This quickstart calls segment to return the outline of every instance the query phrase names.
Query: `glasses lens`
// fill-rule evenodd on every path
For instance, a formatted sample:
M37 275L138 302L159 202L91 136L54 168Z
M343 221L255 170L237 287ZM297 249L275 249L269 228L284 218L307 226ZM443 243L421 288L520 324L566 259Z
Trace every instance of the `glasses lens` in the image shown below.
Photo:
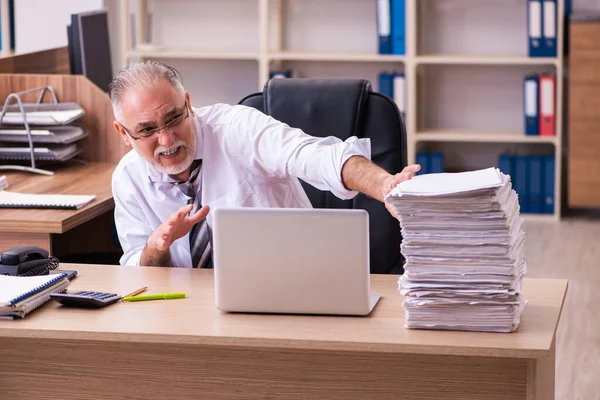
M142 137L146 138L151 136L159 130L157 129L152 129L154 130L150 130L138 132L136 133L141 137Z
M176 118L170 121L166 126L168 127L172 127L178 125L183 119L183 115L181 115Z
M187 101L186 101L184 106L186 111L186 115L181 115L166 123L164 127L162 128L158 128L150 130L146 130L138 132L136 132L137 137L146 138L153 136L156 133L166 128L169 128L177 126L187 115L187 112L189 112L187 108Z

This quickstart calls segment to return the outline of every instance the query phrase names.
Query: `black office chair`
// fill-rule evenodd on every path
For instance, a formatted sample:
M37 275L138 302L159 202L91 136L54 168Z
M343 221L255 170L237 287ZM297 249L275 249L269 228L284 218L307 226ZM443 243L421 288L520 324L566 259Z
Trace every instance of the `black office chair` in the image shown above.
M293 127L299 128L311 135L319 137L334 136L344 140L352 136L371 139L371 160L393 175L399 172L407 165L406 144L406 131L403 119L395 103L388 97L372 91L369 81L358 79L328 79L280 78L267 81L263 92L252 94L241 100L239 104L253 107ZM399 222L389 214L383 203L361 194L350 200L341 200L329 192L322 191L305 182L300 181L314 208L353 208L367 210L369 214L370 238L370 268L372 273L403 273L403 259L400 253L401 236Z

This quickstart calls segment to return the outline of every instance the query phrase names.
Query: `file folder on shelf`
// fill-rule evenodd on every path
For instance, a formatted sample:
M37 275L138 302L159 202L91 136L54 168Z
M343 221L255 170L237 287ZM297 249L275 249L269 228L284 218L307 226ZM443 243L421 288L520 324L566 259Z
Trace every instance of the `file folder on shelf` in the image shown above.
M430 173L429 168L429 154L425 152L418 152L416 155L416 163L420 165L420 169L417 173L416 175L422 175Z
M378 75L378 92L387 96L394 100L394 74L387 72L383 72Z
M539 125L539 134L542 136L555 136L555 76L551 75L540 75L539 79L540 95L540 101L539 116L540 120Z
M377 18L378 48L379 54L391 54L392 50L391 39L391 9L390 0L377 0Z
M391 53L395 55L405 55L406 51L406 38L405 7L405 0L391 0Z
M529 57L543 57L544 53L542 47L542 7L541 0L528 0L528 27Z
M429 160L430 164L429 167L429 171L432 173L443 173L444 171L444 154L439 152L434 152L429 154Z
M418 152L416 155L416 163L422 167L417 174L418 175L428 174L433 173L444 173L444 154L440 152Z
M509 154L500 154L498 158L498 167L500 171L511 178L512 183L513 187L515 185L514 174L514 167L515 157Z
M555 156L543 156L542 159L543 185L544 200L542 206L542 212L546 214L554 214L555 210Z
M539 114L538 116L539 109L538 105L539 87L539 79L537 75L526 75L524 81L524 107L525 129L525 135L539 135Z
M529 166L528 165L529 181L529 212L538 214L542 212L542 160L540 156L528 156Z
M543 0L543 7L542 9L543 21L542 25L543 29L543 38L541 46L542 52L542 56L547 57L556 57L557 55L556 37L557 27L557 5L556 0Z
M527 156L517 155L515 158L515 163L514 188L518 196L519 203L521 212L525 213L529 212L529 182L528 165Z
M393 98L399 110L404 117L406 114L406 95L405 74L398 73L393 75L393 90L392 92Z

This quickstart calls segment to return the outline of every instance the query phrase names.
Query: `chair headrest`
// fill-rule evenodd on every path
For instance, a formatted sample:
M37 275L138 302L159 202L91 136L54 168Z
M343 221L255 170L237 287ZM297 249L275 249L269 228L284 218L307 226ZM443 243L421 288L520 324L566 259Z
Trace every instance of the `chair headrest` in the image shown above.
M267 81L264 90L264 112L268 115L293 127L301 129L310 135L322 137L329 136L338 136L341 140L360 133L364 119L365 110L371 87L369 80L355 79L319 79L297 78L277 78Z

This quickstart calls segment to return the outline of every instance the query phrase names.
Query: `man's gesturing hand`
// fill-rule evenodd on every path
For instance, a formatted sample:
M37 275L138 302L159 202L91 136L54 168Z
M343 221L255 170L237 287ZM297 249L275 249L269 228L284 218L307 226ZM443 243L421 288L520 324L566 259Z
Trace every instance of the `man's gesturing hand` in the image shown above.
M194 214L189 216L187 215L193 210L193 205L192 204L181 207L176 213L173 214L149 236L147 245L159 251L164 252L168 250L174 241L186 235L194 225L204 219L207 215L209 211L209 207L206 205L204 206Z

